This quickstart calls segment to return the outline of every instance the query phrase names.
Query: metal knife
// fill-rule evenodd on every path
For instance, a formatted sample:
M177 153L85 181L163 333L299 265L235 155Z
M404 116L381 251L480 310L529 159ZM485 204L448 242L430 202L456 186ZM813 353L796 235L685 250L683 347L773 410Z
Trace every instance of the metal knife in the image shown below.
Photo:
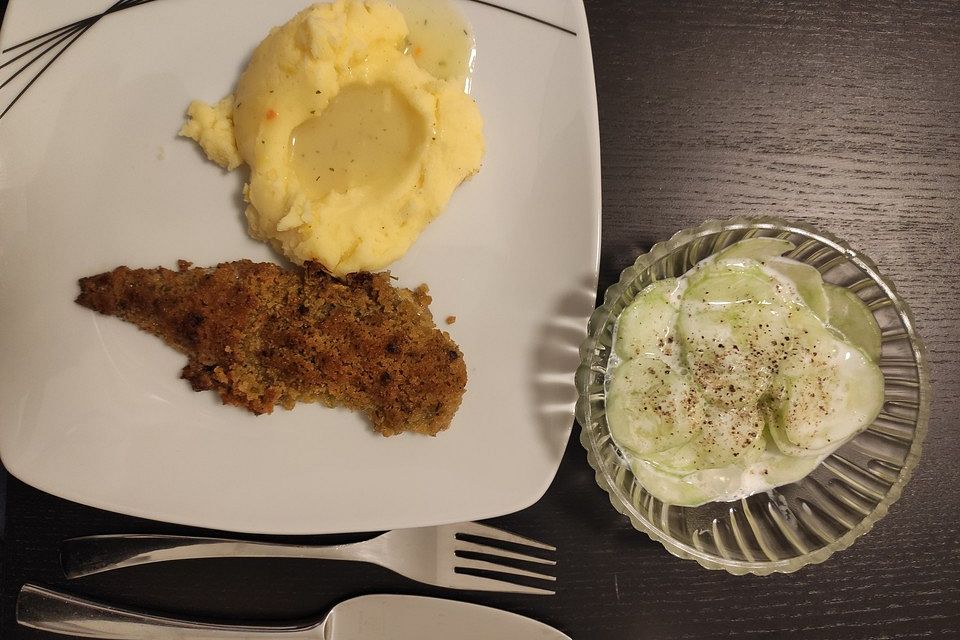
M356 597L339 603L321 620L295 626L242 626L201 623L135 612L27 584L21 590L17 605L17 620L19 624L36 629L77 637L113 640L141 640L182 639L186 640L257 639L289 640L295 638L322 640L571 640L568 636L553 628L529 618L493 608L451 600L407 595L372 595Z

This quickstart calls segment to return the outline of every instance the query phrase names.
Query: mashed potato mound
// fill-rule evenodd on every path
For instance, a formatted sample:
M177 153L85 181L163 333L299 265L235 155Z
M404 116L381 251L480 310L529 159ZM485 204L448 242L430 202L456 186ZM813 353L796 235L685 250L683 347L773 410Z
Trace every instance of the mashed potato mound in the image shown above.
M250 179L244 191L248 204L246 214L252 236L269 242L297 264L313 259L335 275L380 269L402 256L429 222L439 215L459 183L479 170L484 150L481 115L474 101L462 91L462 84L438 79L422 69L406 50L408 29L401 12L382 0L339 0L331 4L316 4L304 10L283 26L273 29L255 51L233 94L215 105L193 102L181 134L197 141L211 160L230 170L243 161L250 166Z

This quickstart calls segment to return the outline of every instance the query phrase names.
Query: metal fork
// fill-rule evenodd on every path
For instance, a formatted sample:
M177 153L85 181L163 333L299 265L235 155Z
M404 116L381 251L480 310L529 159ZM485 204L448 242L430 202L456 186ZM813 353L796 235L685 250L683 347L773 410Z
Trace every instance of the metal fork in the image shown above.
M120 568L158 562L205 558L240 557L301 558L359 561L380 565L408 578L427 584L457 589L552 595L554 591L510 582L500 579L460 573L457 569L480 570L555 582L555 577L499 563L502 558L555 566L554 560L460 539L459 536L471 536L548 551L557 551L553 546L475 522L467 522L440 526L393 530L371 539L357 543L327 546L286 544L188 536L125 534L89 536L64 540L61 550L61 563L67 578L76 578ZM490 559L463 557L462 552L481 554Z

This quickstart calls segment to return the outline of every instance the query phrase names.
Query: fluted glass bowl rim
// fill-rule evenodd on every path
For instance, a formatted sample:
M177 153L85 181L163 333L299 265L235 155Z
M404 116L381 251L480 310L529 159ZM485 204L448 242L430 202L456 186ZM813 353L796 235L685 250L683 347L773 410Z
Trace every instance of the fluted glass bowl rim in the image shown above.
M723 570L736 575L753 574L792 573L808 565L822 563L838 551L846 549L875 525L898 499L918 464L927 430L930 410L931 388L926 349L916 330L913 314L891 280L882 275L873 260L850 247L848 243L829 232L822 231L808 224L770 216L748 217L739 216L724 220L710 218L697 226L680 230L669 239L655 244L621 273L619 281L606 289L601 305L593 312L588 324L588 334L580 348L581 363L576 372L577 401L575 415L581 427L579 441L584 448L598 484L607 494L614 508L629 519L634 528L661 544L675 557L695 560L706 569ZM897 479L874 509L848 531L828 544L808 553L787 559L764 561L743 561L721 558L701 551L657 530L634 506L622 492L599 459L590 419L591 394L586 383L593 368L599 364L596 346L600 332L610 322L615 321L614 304L640 273L654 266L661 260L697 239L728 231L740 231L749 229L802 234L833 248L873 280L892 302L907 332L918 374L919 409L910 448Z

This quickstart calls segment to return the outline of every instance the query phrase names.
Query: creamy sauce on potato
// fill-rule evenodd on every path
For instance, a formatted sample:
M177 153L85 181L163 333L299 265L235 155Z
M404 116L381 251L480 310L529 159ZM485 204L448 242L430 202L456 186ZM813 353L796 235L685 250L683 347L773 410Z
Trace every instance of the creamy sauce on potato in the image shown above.
M465 92L470 90L469 78L472 73L476 49L475 40L465 20L447 0L393 0L404 15L409 29L407 52L411 54L420 66L437 78L450 81L465 81Z
M376 192L387 191L394 175L405 172L415 162L426 133L424 121L405 97L386 84L352 85L343 89L319 116L308 119L292 130L290 145L294 171L313 199L321 200L332 192L345 192L364 185Z

